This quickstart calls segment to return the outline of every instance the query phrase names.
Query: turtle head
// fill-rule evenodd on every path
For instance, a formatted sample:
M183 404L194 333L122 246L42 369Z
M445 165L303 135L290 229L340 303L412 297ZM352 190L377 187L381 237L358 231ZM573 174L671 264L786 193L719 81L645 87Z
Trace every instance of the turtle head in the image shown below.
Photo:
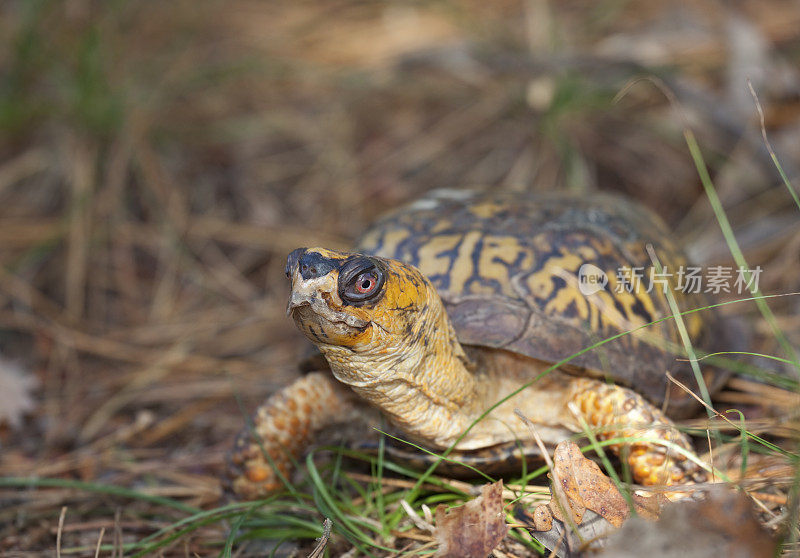
M417 269L398 261L359 254L338 252L320 248L299 248L289 255L285 271L292 284L287 310L300 330L315 344L345 347L354 352L386 351L393 347L399 351L412 350L413 340L420 330L419 324L434 301L439 302L434 288Z
M318 347L328 361L335 377L382 411L405 432L417 438L444 447L463 429L464 408L473 398L475 390L472 374L467 370L467 359L435 288L416 268L398 261L353 253L344 253L318 248L300 248L288 256L286 273L292 283L287 310L300 330Z

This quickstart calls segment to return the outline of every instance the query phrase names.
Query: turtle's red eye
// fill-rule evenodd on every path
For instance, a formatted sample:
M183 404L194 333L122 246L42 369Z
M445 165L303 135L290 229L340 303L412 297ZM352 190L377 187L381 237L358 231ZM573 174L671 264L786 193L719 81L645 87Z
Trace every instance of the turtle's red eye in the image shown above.
M379 264L370 258L361 256L353 259L345 263L340 271L339 280L339 294L343 301L353 304L358 305L372 299L380 294L384 281L384 274Z
M355 289L358 293L367 295L371 293L376 287L377 283L377 279L374 273L370 272L366 272L361 274L356 278L355 285Z

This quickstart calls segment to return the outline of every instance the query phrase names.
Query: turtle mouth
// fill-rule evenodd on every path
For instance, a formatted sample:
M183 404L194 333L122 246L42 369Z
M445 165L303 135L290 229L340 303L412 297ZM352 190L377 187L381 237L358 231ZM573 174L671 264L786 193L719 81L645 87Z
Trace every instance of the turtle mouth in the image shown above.
M288 310L298 328L313 342L331 344L343 344L342 342L353 338L359 335L368 327L369 323L349 314L329 308L324 302L320 304L313 301L307 301L294 306Z

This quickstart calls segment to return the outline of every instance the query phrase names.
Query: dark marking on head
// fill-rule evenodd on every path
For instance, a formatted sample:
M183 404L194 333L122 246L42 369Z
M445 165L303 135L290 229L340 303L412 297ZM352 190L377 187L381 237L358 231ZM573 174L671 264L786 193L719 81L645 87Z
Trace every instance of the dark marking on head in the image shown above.
M340 261L326 257L316 252L305 250L299 257L297 263L302 278L306 280L314 278L323 277L340 266Z
M287 260L285 267L285 273L287 278L291 278L292 271L298 264L299 258L306 252L307 248L303 247L294 250L288 255Z

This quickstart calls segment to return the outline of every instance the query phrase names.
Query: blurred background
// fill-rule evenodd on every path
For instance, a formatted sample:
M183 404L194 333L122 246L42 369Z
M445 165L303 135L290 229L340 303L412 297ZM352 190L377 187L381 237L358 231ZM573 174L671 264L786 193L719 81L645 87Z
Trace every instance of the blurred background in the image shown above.
M657 2L642 0L542 0L435 2L196 0L173 1L5 0L0 9L0 475L66 478L128 487L203 507L218 505L223 458L249 410L295 375L301 339L284 315L287 286L282 272L287 252L299 246L345 247L376 216L435 187L511 190L600 189L622 192L658 211L701 264L734 265L682 134L691 126L749 265L764 268L759 286L767 293L800 292L800 213L766 149L748 78L763 105L765 129L786 174L795 180L800 161L800 6L796 0L704 0ZM94 545L99 527L121 526L125 537L140 538L157 529L142 501L127 506L65 489L24 493L2 489L0 499L14 505L0 509L0 550L23 549L51 555L61 507L68 504L65 546ZM759 351L785 356L753 305L739 304L727 308L752 322ZM800 298L788 297L772 304L778 323L796 347L800 340ZM182 548L205 555L203 540L224 532L215 524L181 540Z

